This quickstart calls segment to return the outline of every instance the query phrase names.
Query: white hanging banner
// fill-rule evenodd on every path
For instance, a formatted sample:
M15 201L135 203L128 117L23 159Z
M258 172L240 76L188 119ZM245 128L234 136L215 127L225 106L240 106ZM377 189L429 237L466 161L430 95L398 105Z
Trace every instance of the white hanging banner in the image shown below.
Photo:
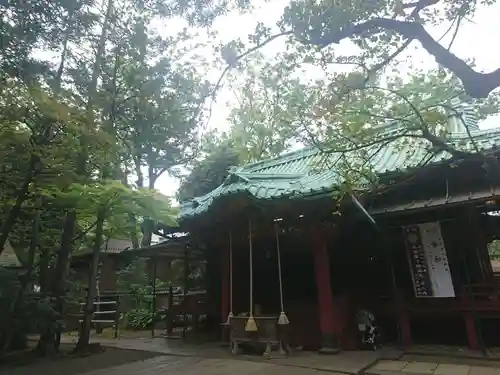
M404 228L409 260L414 282L415 294L418 297L427 297L448 298L455 297L455 293L448 260L439 222L429 222L420 224L408 226Z

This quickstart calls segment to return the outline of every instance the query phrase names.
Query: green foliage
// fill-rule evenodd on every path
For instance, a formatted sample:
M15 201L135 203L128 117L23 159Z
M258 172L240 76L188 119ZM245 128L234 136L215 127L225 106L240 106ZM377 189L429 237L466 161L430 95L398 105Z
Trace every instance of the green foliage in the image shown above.
M67 192L61 191L48 191L48 196L59 203L73 208L83 213L90 208L90 212L96 207L101 207L105 208L107 215L112 219L119 219L121 215L132 213L142 216L149 216L168 225L172 226L176 226L175 217L176 212L172 208L169 198L156 191L148 189L131 189L119 181L115 180L102 180L92 184L71 184Z
M200 14L202 3L197 1L168 5L158 1L109 0L103 4L90 0L26 1L5 1L0 4L2 41L0 98L0 252L7 237L25 261L34 250L33 272L43 293L33 298L38 307L18 302L22 317L25 311L36 311L25 319L48 323L39 329L45 338L54 332L59 319L52 305L64 312L64 293L79 294L82 290L66 287L67 269L73 250L99 243L102 218L104 223L101 237L138 238L141 224L158 222L175 227L176 210L172 207L171 200L154 190L155 181L164 172L175 173L175 167L191 159L197 150L197 124L209 87L191 59L194 47L190 40L193 35L186 30L167 37L160 36L150 28L154 20L182 15L197 24L211 22L207 14ZM8 315L3 322L5 327L14 326L13 316ZM19 286L11 289L16 296L24 293ZM214 15L227 11L220 7Z
M144 329L150 327L153 321L159 321L163 318L165 313L163 310L157 310L153 317L153 289L152 285L136 284L130 286L130 291L135 298L135 307L125 312L121 318L125 323L127 327L135 329ZM163 282L160 280L156 280L156 289L164 289L168 287L168 283Z
M248 41L234 40L219 48L223 59L228 65L237 66L254 51L266 45L279 37L284 38L287 44L288 63L297 57L304 60L320 53L325 57L321 63L315 61L315 65L328 69L333 66L347 65L355 68L359 78L358 85L382 74L387 66L411 67L410 58L402 59L403 51L409 51L413 46L412 41L418 41L428 54L433 56L440 65L454 74L462 83L467 93L476 98L485 98L500 86L500 76L498 71L488 74L476 69L472 62L458 59L450 50L459 33L461 27L472 18L479 7L486 7L498 3L494 0L477 1L467 0L455 1L451 0L413 1L398 0L366 1L362 0L349 2L325 0L315 1L291 0L285 8L278 22L278 27L274 34L261 23L257 21L254 33L248 36ZM426 30L441 25L447 32L435 38ZM339 44L347 48L345 54L339 53Z
M133 309L126 312L123 317L126 323L127 327L139 330L149 328L153 322L152 310L145 308L139 308L137 309Z
M274 154L265 148L269 143L280 146L277 150L286 150L294 141L317 147L324 151L325 157L317 161L317 169L334 169L344 182L340 194L350 192L361 185L377 187L378 177L374 172L374 161L389 147L396 150L406 148L412 152L410 145L433 148L436 152L446 151L460 159L480 150L471 150L469 143L450 145L446 142L449 117L455 116L463 121L462 115L452 104L454 100L472 105L472 110L479 120L498 113L500 106L500 96L494 92L486 99L473 99L465 95L464 89L453 75L442 69L430 71L416 71L412 76L402 77L395 72L380 79L373 79L367 82L355 69L347 72L324 72L324 79L312 80L296 80L295 75L301 73L301 64L296 65L298 56L308 56L308 63L322 64L325 54L309 54L296 52L291 60L285 60L286 53L271 66L264 66L263 71L273 72L279 83L274 85L263 76L264 87L257 90L257 95L249 92L250 82L256 82L253 71L249 73L249 79L240 91L243 98L233 109L232 118L235 124L233 131L242 130L241 123L251 124L243 132L242 143L247 150L263 147L264 157ZM349 157L331 158L327 155L338 152L349 153ZM280 74L287 67L292 69L294 74ZM281 140L269 142L275 137Z
M253 162L278 155L293 145L297 138L296 125L298 114L296 110L301 107L296 101L301 99L297 96L296 88L300 80L287 77L289 67L279 64L266 63L261 66L254 65L250 67L247 76L243 82L236 81L234 86L241 88L234 91L238 102L232 109L229 117L232 127L228 136L244 163Z
M241 162L241 154L234 148L229 145L222 145L210 153L203 159L194 163L191 173L186 178L182 180L178 193L178 198L181 202L195 197L204 195L213 190L223 183L227 176L231 167L238 166Z
M27 334L43 333L47 331L61 325L59 316L54 309L49 298L44 297L40 298L32 292L21 294L22 285L20 281L20 277L18 272L0 267L0 348L3 349L21 349L22 343L26 344L25 338Z
M491 260L499 260L500 258L500 242L499 240L495 240L488 244L488 252Z
M144 286L148 284L148 281L146 265L146 260L143 258L135 258L127 262L125 258L119 268L118 275L117 286L119 290L128 291L132 291L136 289L140 286Z

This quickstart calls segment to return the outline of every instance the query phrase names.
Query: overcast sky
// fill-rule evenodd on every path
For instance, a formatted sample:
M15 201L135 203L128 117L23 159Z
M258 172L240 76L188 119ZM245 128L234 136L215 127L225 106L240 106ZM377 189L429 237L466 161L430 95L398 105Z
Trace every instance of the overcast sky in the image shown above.
M500 2L490 7L479 9L472 22L465 22L461 28L455 41L452 50L459 58L475 58L478 69L489 72L500 67L500 56L497 52L497 43L500 33L500 27L498 23L498 16L500 12ZM253 31L257 22L263 22L272 27L280 17L284 7L288 4L288 0L272 0L271 2L262 4L260 8L248 15L230 14L217 20L215 27L219 35L218 40L210 40L210 45L201 52L209 61L214 59L211 46L221 41L226 42L238 37L244 38ZM233 103L233 96L230 90L223 88L219 93L217 101L213 107L213 113L208 127L223 130L229 129L230 125L227 120L229 112L229 104ZM410 57L413 63L422 68L427 67L431 69L436 66L434 59L427 54L419 45L415 44L402 59ZM167 195L173 195L179 187L179 181L165 174L157 182L156 188ZM276 40L263 51L268 57L283 47L283 42ZM483 128L500 126L500 121L498 117L479 124ZM160 33L170 29L174 26L171 19L168 26L159 22L155 25ZM443 24L443 28L434 29L430 32L438 39L449 26ZM353 47L345 40L338 48L342 52L351 52ZM221 71L212 70L209 74L209 79L216 81ZM176 26L180 27L183 24L179 22ZM445 38L442 43L447 43Z

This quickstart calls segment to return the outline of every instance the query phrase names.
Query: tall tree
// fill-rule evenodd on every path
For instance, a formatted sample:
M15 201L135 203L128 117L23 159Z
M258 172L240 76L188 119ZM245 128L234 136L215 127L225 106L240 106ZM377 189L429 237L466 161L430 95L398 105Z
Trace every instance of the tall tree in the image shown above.
M397 62L397 57L418 41L425 51L435 58L437 62L460 80L467 94L476 98L485 98L494 90L500 86L500 68L488 73L475 69L472 63L458 57L452 52L451 48L461 28L475 13L479 7L486 7L496 4L496 0L475 1L471 0L407 0L359 1L350 2L334 1L305 1L291 0L285 8L278 23L279 29L273 34L271 29L260 22L256 24L255 33L250 36L247 45L240 40L232 41L221 49L228 66L232 67L256 50L279 38L285 38L288 44L294 48L296 54L308 49L328 53L330 64L356 64L367 80L379 73L392 62ZM359 49L349 56L336 53L335 48L345 40L352 42ZM427 29L445 23L449 26L447 33L436 40ZM448 45L443 43L448 40Z
M57 302L42 333L39 348L42 353L57 349L55 318L62 313L67 287L68 267L72 250L88 243L90 234L94 234L91 245L97 254L102 236L95 233L126 235L137 231L137 221L169 221L155 211L164 199L147 206L142 200L123 212L114 205L112 210L97 199L83 199L86 193L77 186L92 187L93 198L109 192L108 179L117 179L129 184L129 189L118 189L118 202L141 190L129 183L132 169L140 171L139 175L145 174L141 187L153 187L155 181L161 174L186 161L196 150L196 131L197 119L207 88L185 54L197 46L190 46L188 33L163 39L151 32L152 19L184 15L197 24L208 22L207 18L196 16L201 4L193 2L166 7L163 2L144 2L129 0L110 0L101 5L91 0L28 1L4 2L0 4L2 40L0 90L0 158L2 162L0 185L0 253L8 238L26 259L34 259L43 296L57 296ZM10 335L2 323L0 340ZM5 327L18 317L11 313L5 321ZM88 337L86 329L80 342L84 347ZM39 238L29 242L29 232L36 233ZM157 192L149 188L148 197L156 196ZM81 200L89 206L82 209ZM73 193L73 200L66 196Z
M242 153L228 142L218 144L217 148L209 150L198 160L194 161L193 165L189 174L181 180L181 182L177 197L182 202L209 193L223 183L229 173L230 168L238 166L242 163Z
M295 87L301 82L296 78L288 77L289 67L285 65L270 62L259 65L254 64L247 69L245 77L241 83L238 79L233 85L233 92L238 102L232 107L228 120L232 126L228 135L235 147L240 153L240 158L245 162L250 162L276 156L290 148L296 139L295 129L293 125L296 120L297 112Z
M135 18L129 23L128 38L122 37L117 41L116 50L119 55L120 63L117 69L109 76L116 86L112 111L117 124L117 134L124 142L125 149L132 157L132 168L136 175L136 187L153 189L158 178L165 173L174 173L174 168L187 162L197 153L197 125L204 100L208 92L208 86L200 79L200 75L186 57L192 48L187 42L191 35L184 33L164 39L147 30L150 14L146 13L141 17ZM154 224L150 219L144 217L142 246L148 246L151 240Z
M29 129L29 158L22 181L19 185L15 202L10 209L0 228L0 253L20 213L22 204L26 200L29 188L35 174L43 170L42 155L48 145L52 143L57 135L56 129L62 122L62 115L66 110L62 104L57 102L61 87L63 73L67 56L68 43L81 35L73 30L75 25L85 28L92 25L93 20L85 10L92 2L83 0L74 2L65 2L29 4L25 2L10 2L2 14L10 14L1 21L7 35L6 41L3 72L5 76L0 87L4 101L4 115L12 121L12 114ZM57 46L61 47L60 60L57 70L52 73L49 62L32 59L31 53L35 45L51 47ZM52 87L52 92L47 92L38 85L48 82ZM18 17L26 17L22 23ZM35 68L44 66L42 75L42 70ZM26 86L19 84L20 79Z

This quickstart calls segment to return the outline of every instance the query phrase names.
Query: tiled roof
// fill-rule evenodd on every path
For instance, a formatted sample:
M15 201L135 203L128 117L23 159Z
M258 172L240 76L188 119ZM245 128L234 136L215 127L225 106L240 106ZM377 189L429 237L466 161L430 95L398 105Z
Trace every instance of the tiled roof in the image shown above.
M317 148L311 148L289 153L278 157L243 166L232 170L224 183L209 193L181 204L180 220L184 220L205 213L218 198L238 193L245 193L259 200L266 200L280 198L293 198L330 191L343 182L342 177L338 172L340 164L347 161L347 165L355 165L363 160L369 160L369 168L380 176L389 173L400 172L425 165L439 163L451 159L452 155L443 151L435 153L427 140L419 138L404 138L381 147L381 143L366 148L361 151L337 152L327 153ZM472 131L472 139L466 134L462 133L450 134L448 143L456 149L472 152L477 148L483 151L500 147L500 129ZM395 133L397 127L389 131Z
M101 247L101 254L119 254L125 251L132 251L133 247L132 241L128 239L121 239L111 238L104 243ZM92 254L92 249L89 247L85 247L74 253L72 257L80 257ZM156 234L152 234L151 242L152 246L156 245L164 239Z
M4 250L0 255L0 266L5 267L12 267L17 268L22 266L14 250L10 244L8 240L7 241Z
M445 205L450 206L460 204L464 202L473 202L489 200L495 200L500 198L500 190L497 188L491 187L493 188L482 190L478 190L465 193L460 193L453 195L448 194L441 196L435 196L427 198L427 199L413 200L401 203L397 203L385 206L381 208L367 206L366 208L371 215L375 215L396 212L409 211L415 209L426 209L438 207Z
M117 239L111 238L101 245L101 253L111 254L115 254L120 253L125 250L132 249L132 243L130 240L122 239ZM87 255L92 254L92 249L89 247L85 247L74 253L72 257L79 257Z

